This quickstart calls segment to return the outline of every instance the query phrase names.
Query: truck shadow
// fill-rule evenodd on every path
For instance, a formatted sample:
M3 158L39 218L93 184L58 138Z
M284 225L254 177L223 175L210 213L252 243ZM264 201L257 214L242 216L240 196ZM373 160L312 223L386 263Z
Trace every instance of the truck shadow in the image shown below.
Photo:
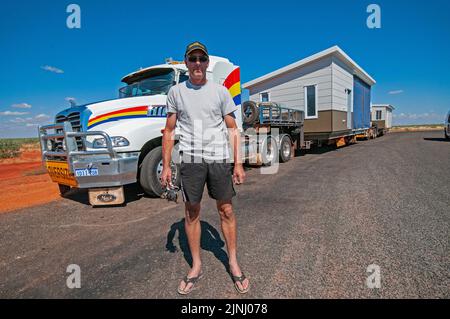
M129 203L139 200L144 197L144 193L141 187L137 183L133 183L135 184L125 185L124 188L125 201L122 205L101 206L104 207L125 207ZM90 206L89 200L88 189L76 189L76 188L69 191L64 197L64 198L78 202L85 205Z
M312 149L306 150L297 150L295 154L296 157L302 156L310 154L311 155L319 155L330 152L335 151L338 149L335 145L329 145L331 146L325 145L327 146L320 146L322 147L314 146L310 148Z
M224 249L225 243L221 238L220 234L213 226L206 222L201 221L201 241L200 243L201 249L212 252L217 259L222 263L226 271L229 273L229 257ZM169 252L174 253L177 251L177 247L174 243L174 239L177 232L178 232L178 241L179 247L183 253L184 258L191 268L192 266L192 255L191 255L185 230L185 220L184 218L172 225L167 236L166 248Z
M450 140L448 140L444 138L424 138L425 141L443 142L450 142Z

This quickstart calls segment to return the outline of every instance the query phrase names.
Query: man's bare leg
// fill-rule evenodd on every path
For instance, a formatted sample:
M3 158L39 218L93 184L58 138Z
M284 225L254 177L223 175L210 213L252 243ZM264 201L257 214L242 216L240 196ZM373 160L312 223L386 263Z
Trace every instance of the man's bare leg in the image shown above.
M229 261L230 271L232 275L237 276L241 276L242 272L238 264L237 257L237 251L236 247L237 239L237 225L235 216L233 210L232 205L232 201L230 200L228 201L217 201L217 206L221 220L221 226L223 234L225 238L228 253L229 257ZM249 285L249 280L245 279L242 284L238 281L237 284L241 290L243 289L247 289Z
M192 267L187 275L189 279L190 278L196 277L200 274L201 270L200 244L201 234L200 211L201 206L199 202L199 204L195 204L185 203L185 229L188 241L189 246L193 261ZM191 289L192 283L190 283L186 286L185 282L181 281L179 288L182 290L187 290Z

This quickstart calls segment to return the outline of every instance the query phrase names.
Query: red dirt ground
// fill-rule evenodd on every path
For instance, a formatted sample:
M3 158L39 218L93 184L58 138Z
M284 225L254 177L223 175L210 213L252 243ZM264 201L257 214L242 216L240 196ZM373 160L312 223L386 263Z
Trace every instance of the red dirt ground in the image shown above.
M26 148L22 150L20 157L12 159L8 159L0 160L0 213L11 211L19 209L47 203L56 200L60 197L57 184L52 182L50 178L42 164L40 150Z

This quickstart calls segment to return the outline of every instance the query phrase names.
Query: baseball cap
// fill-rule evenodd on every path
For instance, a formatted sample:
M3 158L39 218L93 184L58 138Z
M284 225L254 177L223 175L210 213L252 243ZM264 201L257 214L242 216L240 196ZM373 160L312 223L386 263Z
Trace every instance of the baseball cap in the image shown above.
M187 56L192 52L195 50L199 50L203 51L208 57L208 52L206 46L203 44L197 41L188 45L186 48L185 56Z

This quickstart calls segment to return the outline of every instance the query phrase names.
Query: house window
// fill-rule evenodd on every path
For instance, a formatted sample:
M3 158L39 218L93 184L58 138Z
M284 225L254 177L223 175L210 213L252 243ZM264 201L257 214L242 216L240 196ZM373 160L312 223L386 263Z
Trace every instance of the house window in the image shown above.
M269 92L262 92L264 93L260 93L260 101L263 102L269 102L270 100L270 96Z
M376 120L381 120L382 118L382 111L376 111Z
M307 86L304 88L305 100L305 106L306 114L305 118L308 119L314 118L318 118L317 96L317 85L313 85L311 86Z

